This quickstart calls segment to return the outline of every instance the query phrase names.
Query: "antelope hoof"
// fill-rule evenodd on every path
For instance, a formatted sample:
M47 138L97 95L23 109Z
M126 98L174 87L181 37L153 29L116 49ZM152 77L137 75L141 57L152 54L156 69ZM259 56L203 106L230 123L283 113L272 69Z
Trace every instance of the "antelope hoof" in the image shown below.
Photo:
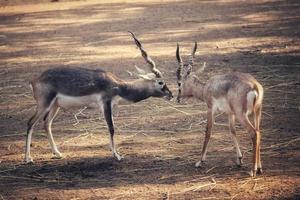
M239 157L239 159L238 157L236 163L238 167L242 167L243 163L243 159L242 161L243 157Z
M123 156L120 155L116 153L114 153L114 157L119 161L123 159Z
M29 158L25 158L25 164L33 164L34 163L32 158L30 156Z
M62 154L61 153L57 151L58 152L54 152L53 155L53 157L51 158L56 159L61 159L62 158Z
M195 165L196 168L203 167L203 166L205 163L206 162L199 160L201 161L198 161Z
M262 168L258 168L257 170L257 174L259 174L259 175L263 173L263 172Z
M249 174L250 174L251 177L255 178L256 176L257 170L251 170Z

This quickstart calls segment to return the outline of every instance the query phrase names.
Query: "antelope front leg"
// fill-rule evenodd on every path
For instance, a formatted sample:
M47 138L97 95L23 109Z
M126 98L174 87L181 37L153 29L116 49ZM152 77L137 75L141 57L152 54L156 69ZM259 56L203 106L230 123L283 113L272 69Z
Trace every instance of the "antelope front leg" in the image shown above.
M201 155L201 159L195 164L195 167L200 167L206 159L206 157L207 149L211 134L211 131L213 126L214 120L213 113L211 109L210 108L207 112L207 124L206 129L205 138L202 151Z
M120 155L118 153L115 146L114 141L114 127L113 123L112 114L111 101L108 101L104 103L104 109L103 109L106 122L107 122L108 129L110 134L110 147L114 157L118 160L120 161L123 157Z

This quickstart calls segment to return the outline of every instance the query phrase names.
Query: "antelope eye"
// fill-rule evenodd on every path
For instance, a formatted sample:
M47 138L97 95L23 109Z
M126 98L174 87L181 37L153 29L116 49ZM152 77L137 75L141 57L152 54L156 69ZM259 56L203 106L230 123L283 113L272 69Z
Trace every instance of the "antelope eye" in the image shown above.
M160 85L164 85L164 82L163 81L159 81L158 84Z

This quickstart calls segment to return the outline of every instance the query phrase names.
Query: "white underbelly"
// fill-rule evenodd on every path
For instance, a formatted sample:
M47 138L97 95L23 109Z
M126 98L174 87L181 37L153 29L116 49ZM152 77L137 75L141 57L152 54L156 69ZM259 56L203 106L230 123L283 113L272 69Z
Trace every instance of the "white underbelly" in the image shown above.
M98 93L99 94L95 94L83 96L70 96L62 94L59 93L56 98L57 98L57 102L59 106L66 109L74 107L80 107L97 108L102 107L103 103L102 99L102 95Z
M214 112L218 111L221 112L230 113L232 112L230 107L229 103L226 98L222 98L214 99L213 97L213 110Z

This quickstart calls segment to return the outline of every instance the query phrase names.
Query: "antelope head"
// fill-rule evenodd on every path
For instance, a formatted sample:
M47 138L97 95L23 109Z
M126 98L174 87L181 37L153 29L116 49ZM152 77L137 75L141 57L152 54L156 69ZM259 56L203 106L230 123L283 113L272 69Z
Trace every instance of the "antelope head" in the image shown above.
M138 68L140 67L135 66L137 73L134 73L128 72L129 74L134 75L139 78L138 82L141 82L143 85L146 84L151 92L153 97L164 97L170 101L173 97L172 92L170 91L162 77L162 74L159 69L158 70L154 61L153 61L144 49L141 43L137 38L134 33L133 33L129 31L135 42L135 43L140 51L142 56L150 67L150 73L148 73L142 69Z
M177 44L176 57L177 58L178 66L176 72L178 88L178 91L177 102L180 102L182 97L189 97L194 95L193 92L195 86L195 82L199 82L199 79L197 75L203 71L204 71L205 67L206 67L206 63L203 64L202 68L198 69L195 73L193 70L194 61L194 57L197 49L197 42L195 42L194 48L193 48L190 56L188 62L185 63L184 64L180 55L179 46L178 42Z

